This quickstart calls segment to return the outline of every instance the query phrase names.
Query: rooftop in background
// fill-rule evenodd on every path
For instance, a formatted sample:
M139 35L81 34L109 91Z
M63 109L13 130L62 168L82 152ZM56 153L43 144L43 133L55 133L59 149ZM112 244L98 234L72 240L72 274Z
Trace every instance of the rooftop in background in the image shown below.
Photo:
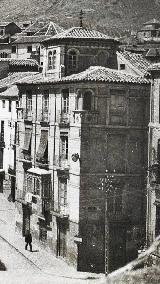
M147 25L158 24L160 25L160 21L154 18L150 20L149 21L144 23L143 25Z
M148 68L150 65L150 63L142 54L134 53L128 51L118 52L117 51L117 55L121 58L122 58L125 64L125 62L131 65L132 69L133 69L141 76L147 75L148 73Z
M0 62L8 62L9 64L9 66L30 66L34 67L34 66L38 68L38 66L39 66L37 61L33 59L21 59L5 58L0 58Z
M57 24L51 21L36 21L24 30L24 31L20 34L24 36L35 35L47 35L52 36L65 30Z
M148 71L152 72L153 71L160 71L160 62L158 63L154 63L149 66Z
M21 36L21 34L19 34L17 38L13 43L14 44L30 43L39 43L43 41L49 37L44 35L40 35L34 36L36 35L30 36Z
M55 35L56 36L51 37L43 42L49 42L59 39L57 40L64 39L82 39L99 40L108 40L117 41L117 40L107 35L97 31L86 28L80 27L73 27L71 28L66 30L62 32Z
M17 84L40 84L62 83L83 82L91 82L112 83L110 82L117 83L131 83L144 84L148 84L149 80L139 76L130 75L130 74L120 71L99 66L93 66L80 73L71 75L60 79L56 79L52 76L45 76L42 74L34 75L27 78L27 81L26 78L25 78L21 80L17 80Z
M15 72L13 73L8 73L10 74L6 77L0 80L0 89L3 89L4 90L12 86L16 82L21 79L29 77L32 75L35 75L39 72Z

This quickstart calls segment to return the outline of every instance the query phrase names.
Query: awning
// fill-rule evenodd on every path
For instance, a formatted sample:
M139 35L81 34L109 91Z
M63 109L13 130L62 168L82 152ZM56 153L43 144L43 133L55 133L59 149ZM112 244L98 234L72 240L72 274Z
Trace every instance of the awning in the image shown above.
M30 128L25 128L25 134L24 143L23 150L28 151L30 146L31 141L32 129Z
M41 133L40 143L39 146L36 156L37 156L37 160L39 160L43 158L44 156L45 151L47 147L48 141L48 131L44 130L42 130Z

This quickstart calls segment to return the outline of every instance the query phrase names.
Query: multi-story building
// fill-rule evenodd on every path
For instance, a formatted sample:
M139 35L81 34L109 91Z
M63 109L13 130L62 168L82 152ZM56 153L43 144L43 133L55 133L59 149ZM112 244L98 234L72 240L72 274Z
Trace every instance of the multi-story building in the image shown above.
M18 133L16 167L16 202L19 213L17 224L22 230L23 235L28 228L43 244L49 246L57 256L63 257L68 261L76 266L78 270L100 272L111 271L124 264L136 256L139 246L143 243L145 236L145 167L147 163L147 127L149 119L149 83L146 79L115 70L117 66L116 51L118 42L111 38L98 32L77 26L44 42L45 49L44 72L23 80L18 83L20 103L17 125ZM103 183L104 178L109 180L109 184L112 188L111 192L105 194L102 188L108 189L107 182Z
M149 130L148 153L149 160L148 167L147 192L147 241L148 247L153 242L158 235L160 235L160 99L159 95L160 91L159 87L160 79L160 64L157 63L152 65L149 69L151 76L151 84L150 107L150 117Z
M45 23L41 22L35 22L24 31L20 33L16 40L12 43L12 47L11 58L16 59L27 59L32 58L37 60L39 64L43 67L43 48L42 41L47 38L52 36L63 31L63 28L52 22Z
M17 23L11 22L0 22L0 57L2 58L6 58L11 57L11 44L13 40L13 37L17 34L21 32L21 28L20 27L15 24Z
M17 121L17 113L16 109L18 106L18 88L12 85L17 81L21 79L32 74L36 74L38 73L33 71L37 70L38 72L38 67L37 63L33 60L28 60L30 61L24 60L0 59L0 78L4 78L0 80L0 142L0 167L1 171L0 180L0 192L5 191L9 196L11 193L12 200L14 200L15 194L15 178L16 156L16 142L15 144L16 139ZM31 72L21 72L26 70L27 67Z

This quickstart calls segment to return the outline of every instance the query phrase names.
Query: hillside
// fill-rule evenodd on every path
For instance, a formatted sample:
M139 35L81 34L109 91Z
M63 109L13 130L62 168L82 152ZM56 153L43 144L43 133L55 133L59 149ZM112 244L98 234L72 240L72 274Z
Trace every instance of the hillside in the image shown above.
M84 20L84 24L89 27L95 28L104 32L108 32L117 36L132 29L135 30L139 28L143 22L150 20L151 18L155 18L160 19L160 0L87 0L89 1L83 0L27 0L0 0L1 7L0 12L0 16L1 20L7 20L21 21L31 19L33 20L38 19L50 19L60 24L65 27L69 27L75 25L79 25L79 21L78 17L80 9L83 9L85 11Z

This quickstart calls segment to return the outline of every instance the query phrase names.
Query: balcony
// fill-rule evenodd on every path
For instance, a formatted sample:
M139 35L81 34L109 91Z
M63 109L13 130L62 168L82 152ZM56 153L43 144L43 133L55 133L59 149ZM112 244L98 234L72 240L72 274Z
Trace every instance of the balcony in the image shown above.
M37 157L36 160L36 166L40 168L46 169L46 171L49 167L49 163L48 159L43 157L43 158L38 159Z
M70 113L59 112L58 118L59 126L63 128L64 127L69 127L70 121Z
M32 111L30 110L25 110L23 116L24 120L31 121L32 121Z
M69 167L69 162L67 158L66 159L66 155L59 155L61 156L56 156L54 160L54 165L58 167L58 168L67 169L68 171Z
M43 124L48 124L49 122L49 112L47 111L43 112L41 114L40 120L42 125Z
M74 113L74 123L81 124L83 123L88 124L98 124L98 119L99 113L96 111L91 111L79 110L75 110Z
M69 216L69 209L68 204L60 205L59 206L58 202L54 202L53 205L52 207L51 205L51 213L55 216L61 219L68 220Z

